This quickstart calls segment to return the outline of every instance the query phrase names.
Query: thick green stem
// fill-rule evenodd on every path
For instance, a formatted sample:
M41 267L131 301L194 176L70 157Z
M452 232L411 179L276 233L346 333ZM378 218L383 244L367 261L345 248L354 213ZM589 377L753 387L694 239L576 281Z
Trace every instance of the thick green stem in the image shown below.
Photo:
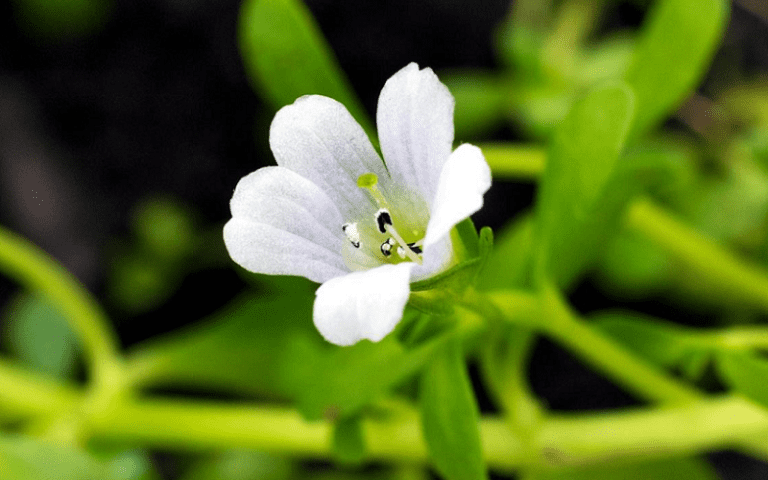
M641 456L647 458L688 454L729 447L742 440L768 434L768 414L761 408L738 397L728 396L712 400L705 400L674 407L632 409L620 412L555 417L542 421L538 435L539 455L524 448L522 442L500 418L483 418L480 426L484 454L490 467L496 470L507 471L523 466L566 466ZM120 404L93 425L92 431L97 438L133 443L173 450L191 450L233 448L250 448L295 456L331 458L331 424L324 421L308 423L295 411L284 407L242 406L211 403L158 400L144 400ZM386 416L364 419L365 440L371 460L429 462L417 417L410 415Z
M48 297L61 311L80 340L89 363L93 369L93 375L96 383L107 382L114 373L118 360L116 336L109 327L109 322L98 304L84 287L67 271L42 250L6 229L0 227L0 270L31 290L38 290Z

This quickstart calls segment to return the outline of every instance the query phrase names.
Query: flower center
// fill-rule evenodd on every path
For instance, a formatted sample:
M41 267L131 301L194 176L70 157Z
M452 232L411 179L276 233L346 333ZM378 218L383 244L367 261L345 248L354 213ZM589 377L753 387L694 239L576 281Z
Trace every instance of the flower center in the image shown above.
M372 173L367 173L360 176L357 181L358 187L366 190L378 210L367 216L342 225L342 229L352 249L345 257L350 268L356 269L372 267L356 259L362 253L369 258L375 258L377 264L410 261L421 264L423 239L428 218L428 210L423 199L411 192L382 190L378 183L378 177Z

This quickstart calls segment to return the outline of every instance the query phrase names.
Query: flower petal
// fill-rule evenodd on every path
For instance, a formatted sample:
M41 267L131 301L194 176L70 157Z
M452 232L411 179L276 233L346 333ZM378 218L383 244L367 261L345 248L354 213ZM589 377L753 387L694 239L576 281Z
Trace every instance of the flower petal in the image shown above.
M276 115L270 127L270 145L278 165L289 169L310 180L323 190L340 209L345 218L362 217L366 205L372 208L372 201L363 190L357 187L357 180L360 175L371 172L384 179L388 175L382 161L374 149L365 133L341 103L323 96L311 95L298 98L293 104L283 107Z
M305 277L315 282L321 283L349 273L340 253L331 251L312 241L290 232L245 218L236 218L228 221L224 227L224 242L231 257L245 269L257 273L280 275L296 275Z
M399 71L386 82L379 97L377 112L377 125L382 152L392 178L395 183L411 186L423 194L425 199L431 200L436 192L440 172L451 153L454 132L453 127L454 100L447 88L439 80L432 70L427 68L420 71L417 64L411 63Z
M436 243L444 236L448 234L455 225L480 209L483 204L483 195L491 186L491 173L482 153L479 148L469 144L463 144L451 154L440 175L439 185L432 204L432 211L424 242L425 248Z
M327 281L317 289L314 307L314 324L326 340L337 345L351 345L362 339L368 339L375 342L380 340L390 333L401 319L410 294L409 277L413 263L403 263L395 265L383 265L366 271L356 272Z
M263 223L293 233L335 252L341 253L341 241L344 237L342 229L343 219L338 209L329 197L312 182L292 171L282 167L264 167L242 178L238 183L230 203L230 207L233 217L250 219L257 223Z

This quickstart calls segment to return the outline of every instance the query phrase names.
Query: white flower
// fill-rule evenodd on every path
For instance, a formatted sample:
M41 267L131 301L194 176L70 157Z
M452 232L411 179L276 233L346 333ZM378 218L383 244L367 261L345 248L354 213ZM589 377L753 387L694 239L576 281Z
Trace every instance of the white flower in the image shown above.
M410 283L446 270L456 261L449 232L458 223L482 207L484 193L491 187L490 171L479 148L465 143L452 152L454 98L429 67L422 70L413 62L387 80L378 100L377 124L384 163L361 128L343 106L333 99L316 95L304 96L277 112L270 129L270 145L279 166L262 168L240 179L231 201L232 219L224 226L224 240L231 257L245 269L258 273L302 276L322 284L317 291L313 314L316 327L327 340L337 345L351 345L362 339L378 341L392 331L401 318L410 293Z

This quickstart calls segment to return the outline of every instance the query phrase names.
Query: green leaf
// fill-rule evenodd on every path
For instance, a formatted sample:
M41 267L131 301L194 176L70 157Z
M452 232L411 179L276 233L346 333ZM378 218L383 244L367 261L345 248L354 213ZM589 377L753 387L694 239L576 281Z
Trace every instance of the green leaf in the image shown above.
M391 335L377 343L362 341L350 347L330 347L322 349L303 348L304 355L297 348L297 354L287 356L295 359L283 365L285 374L290 380L299 410L309 419L349 417L356 414L364 407L384 396L389 390L417 372L430 357L435 347L443 341L441 337L430 341L411 350L406 349Z
M443 477L449 480L480 480L488 478L482 455L479 430L479 412L464 361L459 340L454 338L436 351L432 359L422 373L420 387L420 401L423 431L431 456L437 469Z
M358 415L339 419L334 425L332 445L335 458L343 464L358 464L366 457L366 450L360 418Z
M529 282L531 260L531 253L534 247L534 226L533 217L529 214L523 214L502 229L500 233L494 240L494 245L478 279L478 288L482 290L489 290L501 288L521 288L527 286Z
M455 107L454 126L456 140L461 141L488 133L503 123L506 115L507 87L502 80L495 73L479 70L446 72L440 76L441 80L449 89L455 100Z
M647 461L626 464L600 465L537 472L524 475L520 480L647 480L651 479L660 480L718 480L718 476L714 469L702 458L693 457L691 458L677 458Z
M43 442L36 439L12 436L0 436L0 480L133 480L154 478L147 470L151 466L131 458L125 457L114 462L102 462L84 451Z
M568 285L588 266L593 262L607 236L615 231L620 214L635 185L623 176L623 171L616 163L625 142L634 111L632 90L623 83L611 83L592 90L574 106L556 130L550 146L548 160L541 182L537 205L537 248L534 272L539 276L551 276L561 285Z
M302 95L317 94L332 98L344 104L353 116L366 130L371 138L374 131L370 120L346 78L310 12L300 0L247 0L242 4L238 25L238 40L246 72L254 88L275 108L289 104Z
M129 367L133 376L143 385L170 385L212 388L235 393L285 397L286 393L280 373L284 362L292 360L288 356L289 347L305 339L313 345L323 344L312 323L312 305L314 297L310 292L292 291L290 295L259 297L246 295L232 302L229 306L205 320L188 328L149 340L136 348L130 358Z
M741 352L719 351L716 356L716 366L720 377L726 385L754 401L768 408L768 383L766 379L768 375L768 359L757 355L753 353Z
M32 369L59 377L69 377L73 373L77 358L76 338L65 319L56 307L44 297L35 293L25 293L18 296L7 311L4 319L3 344L16 358Z
M625 77L626 81L633 87L637 96L638 111L633 126L633 137L653 127L674 111L685 98L692 93L707 68L727 24L730 3L725 0L661 0L654 3L654 8L643 27L634 56Z

